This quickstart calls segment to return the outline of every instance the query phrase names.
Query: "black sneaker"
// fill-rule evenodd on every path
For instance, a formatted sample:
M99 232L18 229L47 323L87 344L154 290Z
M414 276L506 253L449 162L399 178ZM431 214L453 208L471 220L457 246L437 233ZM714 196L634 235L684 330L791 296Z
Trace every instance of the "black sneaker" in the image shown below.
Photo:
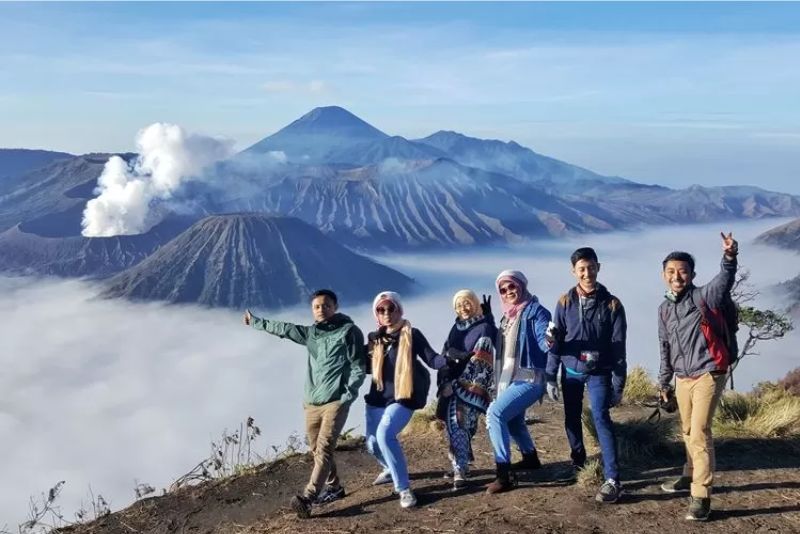
M692 480L691 477L685 476L680 477L664 483L660 486L662 491L669 493L675 493L687 491L690 489Z
M291 508L296 512L298 518L303 519L307 519L311 516L311 512L312 500L302 495L297 495L291 498L290 504Z
M522 454L522 460L514 463L510 466L512 471L523 471L540 469L542 465L538 457L537 451L535 450L530 453L526 453Z
M586 452L580 452L572 451L570 455L572 462L572 468L576 471L584 468L586 460Z
M607 479L601 486L595 497L595 501L603 503L616 503L622 494L622 487L620 483L613 479Z
M335 488L331 486L326 486L315 500L314 504L327 504L343 498L347 495L343 486L339 486Z
M685 519L691 521L707 521L710 514L710 498L701 498L691 497L690 504Z

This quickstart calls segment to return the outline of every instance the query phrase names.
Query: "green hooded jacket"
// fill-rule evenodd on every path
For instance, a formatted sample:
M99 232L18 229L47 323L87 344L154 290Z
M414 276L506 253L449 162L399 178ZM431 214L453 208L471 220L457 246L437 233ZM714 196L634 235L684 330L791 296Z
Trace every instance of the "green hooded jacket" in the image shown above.
M320 405L339 400L344 405L349 405L357 398L359 389L366 377L366 358L364 338L360 330L347 315L336 313L329 320L309 326L297 325L290 323L259 318L252 316L251 326L282 338L286 338L307 347L308 357L307 372L304 390L304 403L312 405Z

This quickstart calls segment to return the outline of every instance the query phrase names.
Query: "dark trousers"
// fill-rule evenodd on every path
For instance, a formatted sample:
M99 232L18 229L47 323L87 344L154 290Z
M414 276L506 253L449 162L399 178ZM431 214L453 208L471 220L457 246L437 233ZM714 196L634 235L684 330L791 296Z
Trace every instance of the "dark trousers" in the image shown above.
M617 460L617 446L612 422L609 413L612 396L612 382L610 373L601 375L574 375L563 371L562 376L562 382L565 416L565 429L570 446L572 459L577 465L582 465L586 458L586 453L584 445L581 417L582 413L584 390L588 389L589 398L603 461L605 478L619 481L619 474Z

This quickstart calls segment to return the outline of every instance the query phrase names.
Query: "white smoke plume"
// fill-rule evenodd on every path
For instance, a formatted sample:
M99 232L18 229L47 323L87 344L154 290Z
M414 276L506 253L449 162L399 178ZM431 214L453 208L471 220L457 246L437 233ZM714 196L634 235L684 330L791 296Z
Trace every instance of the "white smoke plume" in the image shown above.
M167 200L185 182L197 177L206 166L228 157L232 154L233 141L189 133L178 125L165 123L154 123L139 132L136 141L138 157L131 165L118 156L111 156L98 180L97 197L87 202L82 221L82 235L89 237L105 237L138 234L147 230L151 222L148 217L154 200Z

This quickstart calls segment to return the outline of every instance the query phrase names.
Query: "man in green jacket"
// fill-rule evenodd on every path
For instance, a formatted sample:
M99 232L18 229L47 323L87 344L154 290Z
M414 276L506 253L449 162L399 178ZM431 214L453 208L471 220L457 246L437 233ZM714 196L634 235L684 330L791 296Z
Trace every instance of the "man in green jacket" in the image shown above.
M244 324L282 338L287 338L308 348L307 371L304 390L304 405L307 439L314 458L314 465L310 479L304 491L291 499L291 506L300 518L309 518L312 504L332 501L343 497L345 493L337 474L334 458L336 443L347 418L350 405L357 398L359 389L366 375L366 358L363 334L348 316L337 312L338 306L337 297L333 291L323 289L311 294L311 308L315 323L311 327L259 318L247 310L244 316Z

